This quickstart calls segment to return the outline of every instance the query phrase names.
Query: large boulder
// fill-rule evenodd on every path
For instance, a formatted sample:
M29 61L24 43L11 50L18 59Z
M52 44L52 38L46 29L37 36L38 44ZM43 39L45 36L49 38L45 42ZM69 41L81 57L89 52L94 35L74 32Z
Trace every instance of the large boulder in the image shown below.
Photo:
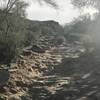
M45 53L45 50L40 47L36 45L33 45L31 49L33 52L41 53Z
M28 54L31 54L32 52L41 53L45 53L45 50L41 47L37 45L34 45L27 47L23 49L23 53L26 54L24 53Z
M10 75L9 71L6 69L1 69L0 72L0 87L1 87L6 84L9 79Z

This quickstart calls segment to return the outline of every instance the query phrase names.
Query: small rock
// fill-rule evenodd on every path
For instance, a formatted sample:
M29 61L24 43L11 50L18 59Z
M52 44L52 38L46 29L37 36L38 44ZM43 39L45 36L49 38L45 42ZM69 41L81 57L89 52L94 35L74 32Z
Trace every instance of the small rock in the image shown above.
M32 53L32 51L30 50L23 50L23 51L22 55L27 56L31 55Z
M82 79L86 79L87 78L92 74L90 73L85 74L82 78Z
M11 88L10 91L11 93L16 94L17 92L17 90L13 88Z
M20 100L22 99L18 96L12 95L14 96L11 96L7 99L10 100Z
M27 87L27 84L23 81L16 81L16 85L19 86L23 87Z
M0 100L7 100L7 97L5 95L1 95L0 93Z
M78 99L76 100L88 100L87 97L82 97Z
M4 93L8 91L8 88L6 87L0 87L0 93Z
M100 93L98 93L96 94L97 100L100 100Z
M29 68L28 71L31 72L33 71L32 68Z

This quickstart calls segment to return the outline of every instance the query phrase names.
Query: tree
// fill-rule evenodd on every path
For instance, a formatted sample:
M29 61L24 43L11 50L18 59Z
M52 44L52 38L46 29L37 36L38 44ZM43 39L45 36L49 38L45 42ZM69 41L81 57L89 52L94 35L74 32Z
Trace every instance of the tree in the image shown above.
M80 8L84 9L84 7L88 7L91 6L97 9L98 9L99 13L98 11L98 14L96 14L95 18L92 22L92 23L88 25L88 29L89 29L87 32L88 34L89 32L93 40L94 46L96 49L97 50L99 51L100 49L100 37L99 39L100 35L100 0L72 0L72 3L73 5L81 10Z
M29 5L23 1L25 0L0 0L0 62L10 63L12 59L16 56L16 52L22 47L22 45L24 38L24 34L23 30L25 30L25 25L24 21L26 13L25 14L26 7ZM56 8L57 7L53 0L36 0L40 3L44 2L43 1L47 4L51 5Z
M56 0L37 0L37 3L38 1L41 5L43 2L43 1L47 4L55 8L58 8L58 5L56 4Z
M97 8L100 10L100 0L71 0L73 5L76 7L81 8L87 7L90 6Z
M10 63L12 60L13 59L15 58L17 52L22 45L22 40L24 36L24 34L23 30L25 29L24 25L25 9L27 5L26 3L20 0L5 0L3 1L4 0L0 1L0 3L2 3L0 7L0 62L6 63ZM3 2L6 5L4 6L3 7Z
M68 25L65 25L64 27L65 31L65 35L66 33L70 35L72 33L76 34L74 33L78 34L76 33L81 34L87 34L88 28L88 27L92 22L89 16L80 16L76 19L73 19L75 20Z

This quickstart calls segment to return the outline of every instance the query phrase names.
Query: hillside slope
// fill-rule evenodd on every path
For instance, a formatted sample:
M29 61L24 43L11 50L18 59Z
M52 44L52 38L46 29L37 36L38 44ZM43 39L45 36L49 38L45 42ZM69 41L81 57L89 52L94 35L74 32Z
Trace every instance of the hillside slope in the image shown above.
M27 36L26 43L27 45L31 44L35 44L47 46L47 47L49 46L53 46L58 45L62 43L63 40L64 42L64 30L62 26L57 22L53 21L36 21L26 20L25 24L26 22L26 29L27 27L26 34L26 38Z

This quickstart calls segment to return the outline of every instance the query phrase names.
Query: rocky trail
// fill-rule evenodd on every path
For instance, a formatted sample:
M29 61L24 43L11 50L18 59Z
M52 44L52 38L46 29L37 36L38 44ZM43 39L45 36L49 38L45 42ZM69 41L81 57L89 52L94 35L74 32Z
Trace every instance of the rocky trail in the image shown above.
M11 64L11 67L9 71L5 70L0 71L3 73L3 81L0 77L0 100L100 100L100 84L99 77L100 79L99 65L100 63L97 56L95 57L91 55L89 57L86 53L85 55L85 51L84 47L78 44L69 44L65 46L61 45L62 46L52 48L44 53L38 53L32 52L27 55L20 55L19 60L15 63ZM2 69L2 67L5 65L1 65L1 68ZM4 75L4 71L7 72Z

